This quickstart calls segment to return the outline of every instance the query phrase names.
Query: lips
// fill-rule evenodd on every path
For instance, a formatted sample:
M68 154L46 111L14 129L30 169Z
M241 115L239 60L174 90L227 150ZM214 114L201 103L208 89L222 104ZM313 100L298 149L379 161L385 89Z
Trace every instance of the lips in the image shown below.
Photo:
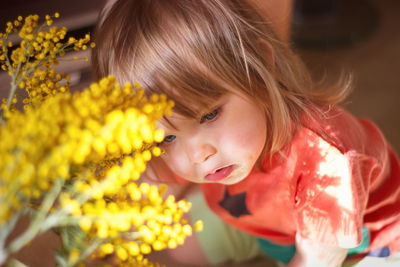
M209 174L205 176L205 180L209 181L216 182L220 181L228 177L232 172L234 168L234 165L231 165L226 167L218 169L213 173Z

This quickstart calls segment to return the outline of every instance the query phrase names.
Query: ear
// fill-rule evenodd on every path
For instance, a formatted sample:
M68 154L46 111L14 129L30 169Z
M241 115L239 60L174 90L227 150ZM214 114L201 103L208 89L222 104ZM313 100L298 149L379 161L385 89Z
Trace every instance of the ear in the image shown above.
M262 52L263 52L263 55L266 61L273 67L275 66L275 59L274 50L270 42L264 39L260 38L257 43L257 44Z

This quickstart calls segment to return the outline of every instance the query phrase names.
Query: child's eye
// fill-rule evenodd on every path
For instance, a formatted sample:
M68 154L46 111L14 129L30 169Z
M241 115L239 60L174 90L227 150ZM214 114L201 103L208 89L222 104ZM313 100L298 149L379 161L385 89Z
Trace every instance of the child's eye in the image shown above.
M174 141L176 137L175 135L169 135L165 137L163 141L163 143L170 143Z
M202 123L206 121L211 121L215 119L218 115L220 110L218 109L220 108L213 110L212 112L208 113L201 117L200 122L201 123Z

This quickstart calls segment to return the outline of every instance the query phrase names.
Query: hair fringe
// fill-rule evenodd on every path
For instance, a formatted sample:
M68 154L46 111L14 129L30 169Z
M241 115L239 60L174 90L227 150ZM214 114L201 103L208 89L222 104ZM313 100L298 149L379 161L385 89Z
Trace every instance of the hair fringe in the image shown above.
M268 140L265 149L270 155L280 150L290 141L296 129L307 121L302 119L305 115L313 120L323 117L327 109L342 102L351 93L352 83L352 75L342 74L334 84L323 79L315 83L304 64L283 41L277 37L269 21L258 13L246 0L177 0L173 1L155 0L116 0L112 6L108 6L101 12L95 34L96 47L93 51L93 64L96 74L101 77L112 74L121 82L139 81L147 93L164 93L177 104L174 111L190 117L195 117L197 112L209 106L215 99L228 92L244 95L253 100L264 108L267 120ZM271 45L272 63L265 55L265 49L257 43L261 40L265 40Z

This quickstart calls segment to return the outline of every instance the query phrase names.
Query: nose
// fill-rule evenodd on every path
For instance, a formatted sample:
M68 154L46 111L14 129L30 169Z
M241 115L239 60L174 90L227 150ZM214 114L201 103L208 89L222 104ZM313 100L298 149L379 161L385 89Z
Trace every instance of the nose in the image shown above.
M199 142L201 143L193 143L187 144L186 149L186 150L188 157L192 163L201 163L205 161L217 153L217 151L216 147L208 143L204 142Z

